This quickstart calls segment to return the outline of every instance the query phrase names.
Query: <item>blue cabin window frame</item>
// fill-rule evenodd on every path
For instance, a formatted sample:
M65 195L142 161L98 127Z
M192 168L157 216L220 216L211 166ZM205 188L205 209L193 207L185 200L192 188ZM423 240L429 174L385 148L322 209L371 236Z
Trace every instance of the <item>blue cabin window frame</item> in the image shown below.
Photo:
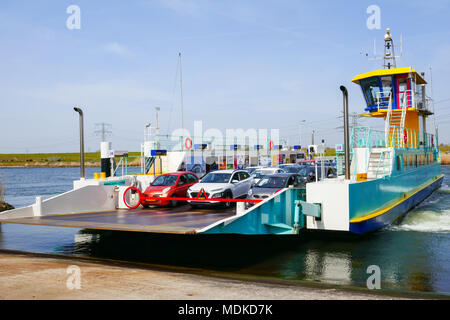
M367 107L366 106L365 111L372 112L374 112L378 110L378 105L376 104L370 104L370 100L374 100L375 97L372 96L371 99L367 96L367 91L363 88L366 87L366 83L373 82L374 80L377 82L378 86L378 90L381 91L381 81L379 77L378 76L374 76L374 77L365 78L360 80L360 86L363 92ZM376 101L371 101L374 102Z
M396 86L396 77L393 75L387 75L385 76L379 76L380 93L381 97L385 98L384 97L383 93L384 91L384 89L381 78L388 77L390 77L392 94L393 95L392 100L392 109L394 109L398 108L396 101L397 101L396 94L397 91ZM389 108L388 107L388 103L387 102L385 106L381 106L380 104L380 108L385 109Z
M383 87L381 77L388 77L390 76L391 80L391 85L393 98L392 103L392 109L396 109L398 108L397 97L397 77L393 75L385 75L387 76L376 76L368 78L362 79L360 81L360 87L367 107L363 110L370 112L373 112L378 111L378 105L376 104L369 104L369 100L366 93L364 89L364 83L367 81L374 80L375 77L378 84L378 87L380 94L381 97L384 97L383 93ZM388 107L388 103L384 106L380 104L380 109L385 109Z

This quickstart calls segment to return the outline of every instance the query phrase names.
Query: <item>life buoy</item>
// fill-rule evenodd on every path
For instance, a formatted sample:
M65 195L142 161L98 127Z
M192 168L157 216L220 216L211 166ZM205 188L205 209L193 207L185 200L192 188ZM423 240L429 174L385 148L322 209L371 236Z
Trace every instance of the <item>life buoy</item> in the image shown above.
M273 141L270 141L269 144L270 149L273 150L274 146L274 145Z
M190 150L192 147L192 141L188 136L185 140L185 146L187 150Z
M130 209L134 209L138 207L140 205L142 197L142 195L139 189L133 186L130 186L124 191L123 196L123 201L126 206ZM139 197L136 205L132 206L129 205L126 200L126 195L129 190L136 190L138 194Z
M405 146L407 143L407 132L405 128L404 130L404 142Z

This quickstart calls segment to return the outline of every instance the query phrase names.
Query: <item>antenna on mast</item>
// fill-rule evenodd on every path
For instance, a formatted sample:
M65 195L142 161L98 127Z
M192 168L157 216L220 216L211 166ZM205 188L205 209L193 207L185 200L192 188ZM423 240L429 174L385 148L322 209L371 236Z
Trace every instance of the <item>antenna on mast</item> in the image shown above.
M402 57L402 47L403 43L402 39L402 35L400 35L400 46L394 44L389 28L387 28L386 33L384 37L384 54L377 57L376 48L376 42L374 38L373 57L369 58L367 52L366 55L369 60L383 60L383 67L386 69L396 68L396 59ZM394 51L395 47L400 48L400 55L396 56Z

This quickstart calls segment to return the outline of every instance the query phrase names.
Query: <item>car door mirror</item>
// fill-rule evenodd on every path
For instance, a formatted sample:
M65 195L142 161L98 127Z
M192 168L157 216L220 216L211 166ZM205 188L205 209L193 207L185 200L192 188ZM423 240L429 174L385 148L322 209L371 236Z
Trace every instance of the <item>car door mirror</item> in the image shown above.
M230 182L233 184L237 183L240 181L236 179L234 179Z

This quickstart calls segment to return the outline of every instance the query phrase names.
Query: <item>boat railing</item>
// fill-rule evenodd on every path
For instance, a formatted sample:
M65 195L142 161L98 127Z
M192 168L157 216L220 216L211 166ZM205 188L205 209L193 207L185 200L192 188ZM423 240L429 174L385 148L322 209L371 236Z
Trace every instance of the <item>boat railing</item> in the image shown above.
M354 127L351 137L351 149L356 148L368 148L369 152L373 148L382 148L386 147L401 148L421 148L419 147L430 149L437 147L436 138L433 134L426 133L421 136L418 130L407 128L400 126L388 126L385 132L367 127Z
M122 173L121 175L123 176L128 174L128 162L127 157L121 157L119 162L116 167L114 171L113 176L114 176L118 175L116 174L118 170L119 169L121 168Z
M392 106L392 92L389 90L385 90L387 91L380 91L376 93L376 98L378 110L383 109L390 108L388 107Z
M391 174L392 164L391 165L392 159L391 154L392 154L391 150L385 150L381 152L376 171L375 176L375 178L377 178Z
M254 146L259 145L263 145L262 151L267 150L268 152L271 142L270 138L262 139L257 136L244 136L241 140L233 136L229 137L221 136L214 137L208 136L179 135L167 134L168 135L160 134L151 135L146 141L145 144L149 145L153 149L161 149L169 151L176 151L201 150L201 145L207 144L206 150L213 149L217 151L229 151L231 145L239 145L239 151L254 151ZM278 142L274 144L283 146L283 151L287 146L287 140L280 138Z
M388 146L396 148L419 148L420 144L419 139L419 131L414 129L401 127L402 126L390 126L389 129Z
M398 102L398 107L393 105L393 96L391 90L381 91L377 92L375 97L378 110L383 109L388 109L390 105L392 108L397 109L412 108L410 107L416 108L415 102L416 98L413 90L408 90L402 91L403 95Z
M351 148L369 148L369 150L375 147L378 148L386 147L384 136L384 132L380 130L376 130L369 127L355 127L351 130L353 130L350 141Z

